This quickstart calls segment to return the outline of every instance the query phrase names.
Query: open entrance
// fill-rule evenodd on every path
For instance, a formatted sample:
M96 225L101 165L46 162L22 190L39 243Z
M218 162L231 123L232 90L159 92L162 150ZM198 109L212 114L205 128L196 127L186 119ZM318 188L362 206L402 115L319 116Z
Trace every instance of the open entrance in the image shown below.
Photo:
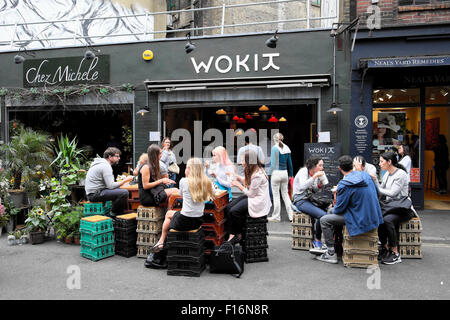
M207 129L218 129L223 137L223 146L227 149L231 160L235 162L238 150L237 141L237 136L252 128L256 130L259 144L266 153L266 169L270 164L270 150L272 138L271 130L278 130L284 135L284 141L291 150L291 155L295 174L303 165L304 143L317 142L317 109L315 101L297 102L265 101L254 101L252 102L226 104L222 103L184 104L168 104L163 106L163 134L170 137L176 129L183 128L189 131L191 138L191 153L187 157L194 156L194 143L200 141L193 141L198 138L194 136L194 121L201 121L202 138L200 136L203 156L205 148L214 141L204 140L203 135ZM234 129L234 143L227 145L226 136L227 129ZM180 176L184 176L185 162L180 165ZM267 129L266 137L261 136L260 129ZM173 141L174 146L179 142Z
M79 108L75 108L63 111L55 110L22 110L10 109L8 114L11 128L15 123L21 123L36 130L44 131L50 134L55 141L61 134L66 135L71 139L77 137L78 142L77 147L84 147L89 149L88 158L92 158L98 155L102 157L106 147L113 146L117 147L121 150L122 154L119 164L113 167L114 176L123 172L127 172L127 163L132 161L132 107L127 105L119 110L115 109L92 109L87 110Z

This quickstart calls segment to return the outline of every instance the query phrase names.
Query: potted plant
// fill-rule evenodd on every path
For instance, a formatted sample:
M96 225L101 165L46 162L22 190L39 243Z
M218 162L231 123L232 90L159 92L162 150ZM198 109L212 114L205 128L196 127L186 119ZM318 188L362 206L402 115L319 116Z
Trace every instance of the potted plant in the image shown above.
M0 150L3 151L6 161L6 166L13 182L12 189L9 190L10 194L14 199L16 207L21 207L25 202L25 193L22 187L22 177L27 175L31 169L39 165L45 167L50 165L52 152L49 134L37 132L29 128L25 128L21 127L18 131L17 135L12 136L9 143L0 146Z
M0 211L3 206L5 211L1 214L2 216L0 219L0 228L5 225L7 231L10 232L14 230L15 226L16 215L18 214L20 210L16 208L11 200L9 195L9 191L11 184L9 179L7 176L6 171L2 168L0 168L0 204L1 202Z
M55 230L57 234L57 239L61 240L63 237L65 243L69 244L73 242L76 237L77 241L79 245L79 235L80 221L82 217L83 210L83 206L75 206L69 211L65 213L61 214L57 216L53 219L53 223Z
M69 168L80 168L82 163L86 160L85 149L77 147L77 138L75 137L71 140L66 136L61 135L57 140L57 143L54 148L54 152L56 156L51 165L54 169L54 175L59 176L65 175L62 171L63 169L67 170Z
M1 237L3 229L3 227L7 225L9 221L10 220L9 215L6 211L6 209L4 205L2 203L0 198L0 237Z
M15 236L13 231L11 231L11 233L10 231L7 239L8 243L8 245L12 246L10 245L15 245L16 243Z
M28 217L25 221L25 223L29 232L29 236L31 244L38 244L44 242L45 238L45 233L47 229L48 225L48 220L47 216L44 211L40 206L34 206L28 215Z

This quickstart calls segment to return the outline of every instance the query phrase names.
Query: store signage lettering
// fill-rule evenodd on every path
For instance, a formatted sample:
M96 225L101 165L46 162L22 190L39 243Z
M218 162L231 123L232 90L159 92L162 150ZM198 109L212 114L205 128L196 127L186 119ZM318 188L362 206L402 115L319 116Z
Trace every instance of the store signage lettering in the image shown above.
M428 58L422 57L424 58L412 58L390 59L374 59L368 61L368 68L387 67L406 67L429 66L437 66L450 65L450 57L433 57Z
M422 75L418 76L414 75L405 75L403 78L403 82L406 84L414 85L421 84L434 84L445 83L450 82L450 75L448 74L434 74L432 75Z
M87 60L82 57L61 58L38 60L27 60L24 66L24 86L28 87L41 86L85 84L86 83L109 83L109 56L97 56L91 60Z
M191 56L191 61L195 71L197 74L201 72L205 73L209 73L212 65L216 71L220 73L227 73L233 69L234 66L236 72L242 72L240 71L250 72L250 68L253 71L258 71L260 70L265 71L271 68L278 71L281 68L275 64L274 58L280 56L280 53L266 53L262 54L254 54L251 59L250 53L244 56L236 55L234 58L226 55L222 55L216 58L212 56L205 62L204 60L197 62L195 58Z

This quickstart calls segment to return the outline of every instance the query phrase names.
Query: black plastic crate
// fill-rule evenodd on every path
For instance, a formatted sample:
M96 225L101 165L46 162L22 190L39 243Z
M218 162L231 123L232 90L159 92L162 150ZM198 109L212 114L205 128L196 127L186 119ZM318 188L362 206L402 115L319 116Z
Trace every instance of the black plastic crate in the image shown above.
M259 249L245 250L245 248L244 247L245 257L245 261L246 263L259 262L264 262L269 260L267 254L267 249Z
M200 257L204 254L205 248L205 243L204 241L196 246L175 246L171 245L170 247L168 244L168 256L178 257L181 256L186 256L199 258Z
M135 230L137 225L137 220L135 219L115 219L114 222L114 228L127 229L132 229L134 226Z
M167 260L168 264L168 267L167 274L170 275L194 276L199 277L201 273L205 268L205 260L202 256L200 260L199 258L199 262L195 261L195 262L185 260L177 261L173 261Z
M116 251L115 249L116 255L118 255L123 256L128 258L137 255L137 251L138 251L136 246L133 248L126 248L122 247L118 248L116 245Z
M116 241L127 242L132 242L136 243L137 241L137 236L138 236L136 232L127 234L121 233L116 233L115 236Z
M120 240L116 238L115 240L116 246L125 247L136 247L136 239L138 238L133 239L129 239L124 241L125 240Z
M167 257L167 261L170 262L188 262L193 264L194 265L197 263L200 267L200 264L205 263L205 259L204 252L201 252L203 253L199 256L176 255L170 255L168 252Z
M205 235L203 230L204 229L200 227L196 232L182 231L168 232L167 239L167 243L173 243L186 242L187 244L191 243L192 244L198 244L204 241Z
M267 237L268 236L265 235L261 236L256 236L252 237L244 238L243 243L243 247L248 249L251 250L251 249L268 248Z
M259 236L268 235L267 224L263 223L258 223L260 224L255 224L247 225L244 231L245 235L245 237L255 236Z

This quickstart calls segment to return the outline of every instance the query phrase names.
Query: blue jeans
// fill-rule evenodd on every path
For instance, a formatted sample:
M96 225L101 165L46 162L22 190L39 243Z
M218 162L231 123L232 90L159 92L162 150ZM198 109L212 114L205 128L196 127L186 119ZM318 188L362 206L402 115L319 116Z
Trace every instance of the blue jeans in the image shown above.
M305 199L304 200L300 200L295 203L295 205L299 211L300 211L309 215L314 218L315 218L316 222L315 223L315 235L316 239L321 240L322 231L320 223L320 218L325 215L327 214L327 212L313 205L309 200Z

